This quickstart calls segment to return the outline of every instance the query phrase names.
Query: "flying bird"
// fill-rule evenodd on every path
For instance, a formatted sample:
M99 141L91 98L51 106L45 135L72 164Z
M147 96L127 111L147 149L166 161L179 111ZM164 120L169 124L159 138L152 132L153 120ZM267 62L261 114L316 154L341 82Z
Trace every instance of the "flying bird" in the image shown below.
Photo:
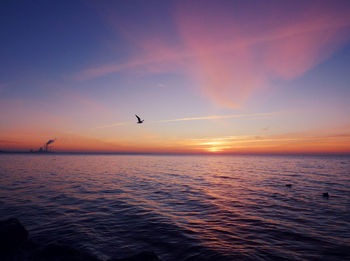
M144 122L144 120L140 120L142 119L137 115L135 114L136 117L138 121L137 123L140 124Z

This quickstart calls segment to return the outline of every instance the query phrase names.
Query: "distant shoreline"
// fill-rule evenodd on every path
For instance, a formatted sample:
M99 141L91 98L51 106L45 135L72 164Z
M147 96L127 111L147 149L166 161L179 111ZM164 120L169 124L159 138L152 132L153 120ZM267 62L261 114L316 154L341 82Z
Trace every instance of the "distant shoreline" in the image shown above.
M130 155L153 156L151 155L158 156L343 156L350 157L350 152L346 153L328 153L324 152L316 153L163 153L141 152L88 152L90 151L85 152L81 151L73 152L64 151L60 152L42 152L36 151L32 152L28 151L0 151L0 154L15 154L38 155Z

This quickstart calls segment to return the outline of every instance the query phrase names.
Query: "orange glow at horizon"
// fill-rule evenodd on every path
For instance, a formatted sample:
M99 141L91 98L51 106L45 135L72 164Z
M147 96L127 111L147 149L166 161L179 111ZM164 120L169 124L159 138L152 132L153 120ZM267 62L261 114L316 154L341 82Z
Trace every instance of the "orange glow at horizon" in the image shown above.
M170 140L166 143L160 138L155 137L148 141L140 142L132 142L131 140L119 141L110 141L86 137L63 133L58 133L55 142L50 146L54 151L61 152L97 152L158 153L220 153L224 154L237 153L323 153L327 152L332 153L350 153L350 135L343 134L331 135L326 135L319 133L316 137L306 133L279 135L253 136L239 136L212 138L192 139L176 139ZM24 136L19 133L14 133L12 136L8 135L6 139L0 141L0 150L24 150L28 151L31 149L37 150L44 145L49 138L45 139L37 137L34 133Z

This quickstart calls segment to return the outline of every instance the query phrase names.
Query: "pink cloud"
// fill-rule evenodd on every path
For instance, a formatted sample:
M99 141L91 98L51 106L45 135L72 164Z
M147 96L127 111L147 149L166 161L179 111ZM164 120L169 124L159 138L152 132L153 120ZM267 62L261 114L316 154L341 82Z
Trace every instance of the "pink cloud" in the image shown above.
M241 105L255 90L268 87L275 79L287 81L300 76L321 62L325 60L349 40L350 36L350 5L345 1L278 1L258 2L254 5L250 2L241 2L238 6L237 2L199 1L182 1L177 3L174 12L174 23L176 27L169 30L156 19L145 20L146 24L139 27L129 21L123 23L117 20L117 16L109 13L108 20L122 38L130 45L128 50L129 56L125 62L119 62L92 67L77 73L74 77L79 80L86 80L116 72L149 73L167 73L171 72L182 73L195 80L201 91L214 101L224 106L233 108Z
M229 107L236 107L255 89L268 86L271 80L276 79L290 80L301 75L328 57L337 49L349 39L350 13L350 8L339 8L332 2L318 2L317 6L312 2L296 2L292 9L285 1L278 1L272 6L241 6L240 13L232 8L213 2L186 1L181 4L177 10L177 20L180 33L186 45L194 54L194 60L196 64L194 75L201 83L205 92L213 99Z

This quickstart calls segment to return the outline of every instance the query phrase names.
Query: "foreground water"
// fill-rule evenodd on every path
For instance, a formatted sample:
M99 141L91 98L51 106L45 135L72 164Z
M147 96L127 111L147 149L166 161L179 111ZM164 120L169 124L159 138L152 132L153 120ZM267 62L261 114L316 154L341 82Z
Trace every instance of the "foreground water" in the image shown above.
M104 259L114 256L122 257L144 250L151 250L164 260L267 260L271 259L312 260L341 260L350 258L350 157L340 156L158 156L96 155L5 155L0 155L0 218L17 217L27 228L34 239L44 244L60 242L83 249ZM322 192L329 192L329 199L322 197ZM288 182L293 187L285 187Z

